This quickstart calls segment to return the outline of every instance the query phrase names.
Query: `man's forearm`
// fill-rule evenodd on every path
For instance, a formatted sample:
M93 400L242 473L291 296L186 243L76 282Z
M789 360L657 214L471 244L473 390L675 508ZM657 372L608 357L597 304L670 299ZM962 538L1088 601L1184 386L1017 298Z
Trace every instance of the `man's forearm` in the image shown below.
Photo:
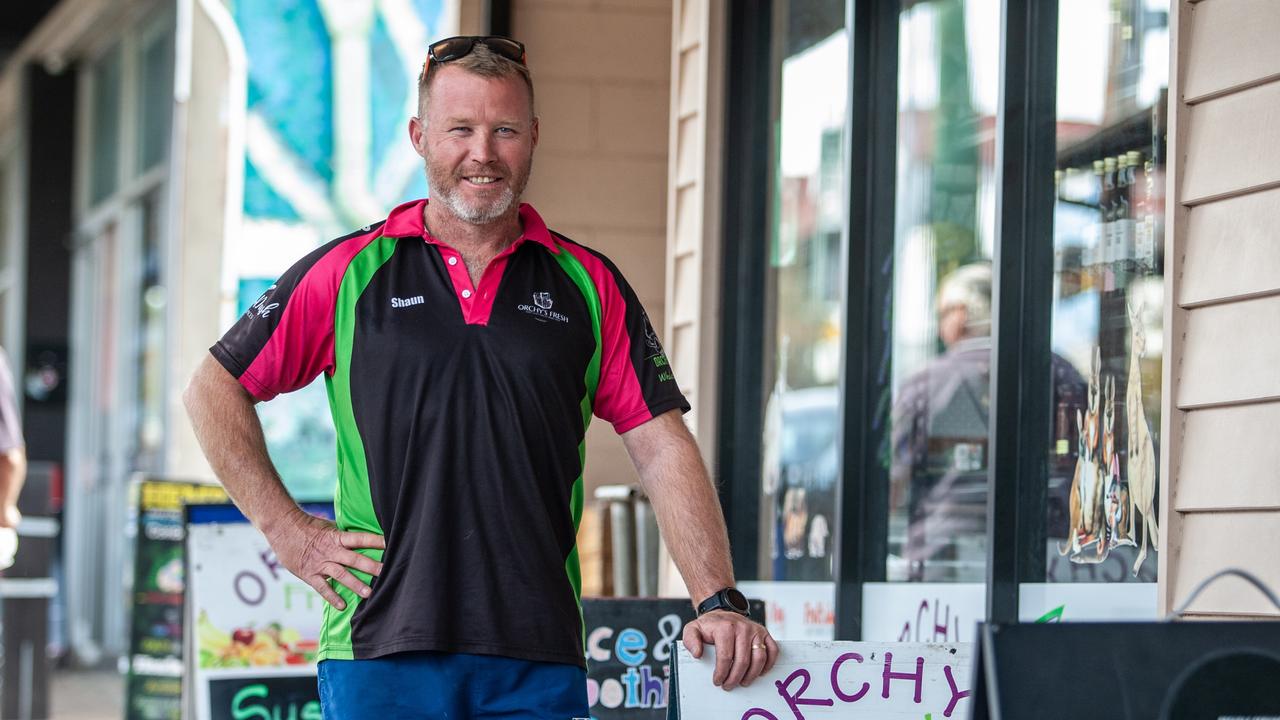
M25 448L16 448L0 455L0 506L16 506L25 480L27 465L26 461Z
M268 537L278 523L289 520L299 509L285 488L269 457L260 421L254 409L254 401L234 378L211 357L207 357L191 379L183 398L199 443L215 474L235 503L251 522Z
M734 582L727 531L717 495L693 439L677 413L673 412L657 418L623 436L644 488L655 509L662 536L695 604Z

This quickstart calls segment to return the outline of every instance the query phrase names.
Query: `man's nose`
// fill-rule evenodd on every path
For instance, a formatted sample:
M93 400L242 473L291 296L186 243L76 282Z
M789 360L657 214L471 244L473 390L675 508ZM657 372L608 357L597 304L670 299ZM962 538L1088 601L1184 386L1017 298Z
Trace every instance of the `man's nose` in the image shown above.
M491 133L482 132L480 133L475 133L470 144L470 159L474 162L481 164L488 164L496 161L496 150L495 139Z

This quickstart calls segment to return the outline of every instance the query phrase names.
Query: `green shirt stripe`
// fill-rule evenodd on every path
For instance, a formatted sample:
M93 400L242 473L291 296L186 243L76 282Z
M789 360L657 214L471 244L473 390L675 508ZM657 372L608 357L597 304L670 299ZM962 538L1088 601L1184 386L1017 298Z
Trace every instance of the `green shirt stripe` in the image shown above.
M351 364L356 321L357 302L376 272L391 258L397 246L397 238L378 237L352 259L343 276L336 300L334 348L335 358L334 373L325 380L337 436L337 454L338 476L334 499L336 522L341 530L384 534L374 511L370 490L368 468L363 443L356 425L351 397ZM347 605L341 612L326 603L318 659L353 659L351 621L360 600L359 596L340 584L331 583ZM359 552L378 561L382 560L382 550L368 549ZM368 584L371 576L353 569L352 573Z
M599 382L602 343L601 328L601 303L598 291L587 270L572 253L563 250L553 255L561 267L579 288L582 293L590 312L594 342L594 351L588 364L585 379L586 392L581 401L584 437L579 445L580 473L574 484L571 500L571 510L575 533L579 529L584 503L585 440L585 434L593 413L594 400ZM585 620L581 618L581 572L577 542L566 560L566 571L575 594L583 627L583 637L585 645Z

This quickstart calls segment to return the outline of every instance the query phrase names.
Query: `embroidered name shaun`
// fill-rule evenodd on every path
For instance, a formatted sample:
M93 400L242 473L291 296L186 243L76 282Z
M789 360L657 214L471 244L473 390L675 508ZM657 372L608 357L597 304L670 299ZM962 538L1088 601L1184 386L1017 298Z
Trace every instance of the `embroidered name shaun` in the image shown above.
M517 309L532 316L541 322L554 321L567 323L570 319L562 314L551 310L553 302L549 292L537 292L532 295L534 301L534 305L524 304L518 305Z
M420 295L406 298L391 297L391 307L396 308L410 307L411 306L425 304L424 296Z

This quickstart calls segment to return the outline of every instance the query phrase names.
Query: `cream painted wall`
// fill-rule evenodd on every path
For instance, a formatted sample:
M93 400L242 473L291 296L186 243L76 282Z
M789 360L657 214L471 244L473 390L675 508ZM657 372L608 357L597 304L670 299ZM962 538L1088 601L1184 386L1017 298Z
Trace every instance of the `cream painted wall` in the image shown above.
M665 326L666 205L671 24L671 0L518 0L513 3L513 36L526 44L535 83L541 138L526 196L555 230L608 255L628 278L657 329ZM588 500L598 485L636 482L636 476L619 438L607 423L595 420L588 433L586 480ZM676 378L682 378L682 368L675 366Z
M1280 247L1273 230L1280 222L1280 50L1273 39L1280 33L1280 16L1273 0L1175 1L1171 107L1168 224L1172 231L1166 244L1166 336L1171 344L1165 362L1162 464L1160 595L1162 612L1180 603L1203 578L1228 565L1251 570L1274 588L1280 588L1280 563L1275 562L1275 549L1280 543L1280 464L1274 432L1280 417L1280 292ZM1196 615L1224 617L1280 617L1279 612L1241 582L1229 578L1212 587L1192 608Z
M229 185L228 144L235 142L236 132L230 125L229 103L244 103L244 79L235 87L234 59L239 56L239 72L243 73L243 49L229 45L231 17L222 6L194 1L191 19L191 68L177 67L176 72L190 71L189 94L174 105L175 144L171 172L173 237L171 267L175 289L171 303L174 354L168 378L167 398L169 417L173 419L166 466L169 476L186 479L213 479L213 474L199 446L180 397L189 377L208 354L209 339L217 334L220 322L220 283L224 238L228 230L228 204L238 208L242 203L241 197L228 197L241 186Z

